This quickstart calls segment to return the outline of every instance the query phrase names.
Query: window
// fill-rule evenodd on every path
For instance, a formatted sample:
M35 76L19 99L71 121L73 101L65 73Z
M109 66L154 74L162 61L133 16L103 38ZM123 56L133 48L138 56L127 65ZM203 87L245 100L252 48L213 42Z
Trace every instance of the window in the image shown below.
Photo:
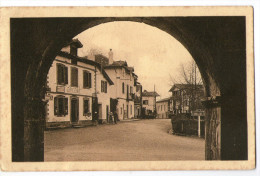
M102 80L101 81L101 92L107 93L107 82Z
M91 75L91 73L87 71L83 71L83 88L91 88L92 85L91 84L92 80Z
M77 68L73 68L72 66L71 71L71 86L76 87L78 87L78 69Z
M90 112L89 103L89 99L88 98L84 98L83 103L83 115L85 116Z
M68 114L68 98L67 98L63 96L57 96L59 97L55 97L54 100L54 115L59 116L64 116Z
M73 46L71 46L70 49L70 54L77 56L77 48Z
M122 113L122 106L121 108L121 115Z
M130 113L132 116L132 105L130 105Z
M134 87L130 86L130 91L131 95L133 92L133 88Z
M162 104L161 106L161 112L162 110Z
M57 84L62 85L68 84L68 67L64 66L66 65L60 64L58 62L57 67Z
M124 86L125 88L124 83L122 83L122 92L124 95L125 91L124 88L125 90Z
M148 100L143 100L143 104L146 105L148 105Z

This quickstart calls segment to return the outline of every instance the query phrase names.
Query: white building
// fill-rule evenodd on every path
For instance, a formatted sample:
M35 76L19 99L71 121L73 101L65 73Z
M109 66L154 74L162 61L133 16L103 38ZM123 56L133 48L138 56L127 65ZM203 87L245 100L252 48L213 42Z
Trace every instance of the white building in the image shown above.
M149 92L146 90L145 89L143 93L142 91L142 105L145 110L145 114L148 115L152 113L154 113L156 106L155 108L156 104L156 97L160 95L156 92Z
M157 101L156 103L157 117L158 118L169 118L169 115L171 111L172 113L173 105L172 97L170 97L168 98L162 99Z
M104 121L106 120L110 111L110 96L112 81L101 66L96 62L83 58L77 56L77 49L82 47L82 44L76 39L71 42L59 52L50 68L47 78L47 82L46 87L47 87L46 100L48 100L46 110L46 127L64 126L81 125L91 124L93 119Z
M135 114L134 112L135 118L141 118L142 114L142 85L138 82L136 80L135 85L135 95L134 104Z
M133 67L128 67L127 62L125 61L114 61L113 64L108 65L104 67L106 72L114 83L114 84L111 88L111 97L118 100L117 109L119 121L121 119L134 118L134 98L135 90L134 88L135 76Z

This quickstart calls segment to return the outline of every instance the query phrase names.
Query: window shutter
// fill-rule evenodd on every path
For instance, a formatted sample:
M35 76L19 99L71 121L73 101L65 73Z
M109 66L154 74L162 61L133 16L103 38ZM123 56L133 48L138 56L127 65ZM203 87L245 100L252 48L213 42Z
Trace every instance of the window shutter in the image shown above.
M57 83L60 84L62 83L62 76L63 78L62 71L62 65L58 64L57 65Z
M75 69L75 86L79 87L78 86L78 69Z
M58 98L56 96L54 99L54 115L57 115L58 113Z
M91 73L88 73L88 75L89 87L90 89L92 86L91 82L92 83Z
M67 84L68 84L68 67L64 66L64 83Z
M87 88L88 86L88 74L85 70L83 73L83 84L84 88Z
M68 113L68 98L64 98L64 115L67 115Z
M107 93L107 82L105 80L104 84L105 82L105 93Z

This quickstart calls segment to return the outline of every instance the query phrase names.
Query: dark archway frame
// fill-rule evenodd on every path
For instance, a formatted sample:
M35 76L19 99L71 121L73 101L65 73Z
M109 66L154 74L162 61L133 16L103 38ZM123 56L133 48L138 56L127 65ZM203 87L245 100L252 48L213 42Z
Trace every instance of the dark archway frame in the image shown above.
M247 160L247 120L246 97L246 40L245 17L128 17L111 17L107 18L15 18L11 19L11 65L12 109L12 157L13 161L44 161L44 119L45 115L44 106L45 83L48 71L57 53L67 41L83 31L90 28L103 23L117 21L130 21L144 23L158 28L166 32L171 35L183 44L191 54L199 67L206 89L206 93L207 99L204 103L207 108L206 113L206 159L237 160Z

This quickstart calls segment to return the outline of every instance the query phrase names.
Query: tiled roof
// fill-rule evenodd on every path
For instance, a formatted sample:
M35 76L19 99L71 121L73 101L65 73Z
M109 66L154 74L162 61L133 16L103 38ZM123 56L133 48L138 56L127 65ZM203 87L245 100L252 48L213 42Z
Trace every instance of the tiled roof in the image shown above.
M134 72L134 67L130 67L128 66L126 61L120 61L122 60L118 61L115 61L111 64L104 67L105 69L118 68L125 68L127 73L130 73L131 72L135 75L133 72Z
M175 88L182 89L189 89L195 86L192 84L174 84L169 91L170 92L174 90ZM196 85L196 88L203 89L203 85Z
M101 66L100 64L94 61L87 59L85 58L87 57L80 57L73 55L70 54L66 52L61 51L57 54L60 56L65 57L71 59L76 59L78 61L91 65L96 66L101 72L110 85L111 85L115 84L113 82L102 67Z
M145 90L144 91L143 93L142 91L142 96L153 96L151 97L156 96L160 96L157 92L151 91L153 92L149 92Z
M169 98L165 98L157 101L158 103L161 102L165 102L170 100L171 99L173 98L171 97L167 97Z

